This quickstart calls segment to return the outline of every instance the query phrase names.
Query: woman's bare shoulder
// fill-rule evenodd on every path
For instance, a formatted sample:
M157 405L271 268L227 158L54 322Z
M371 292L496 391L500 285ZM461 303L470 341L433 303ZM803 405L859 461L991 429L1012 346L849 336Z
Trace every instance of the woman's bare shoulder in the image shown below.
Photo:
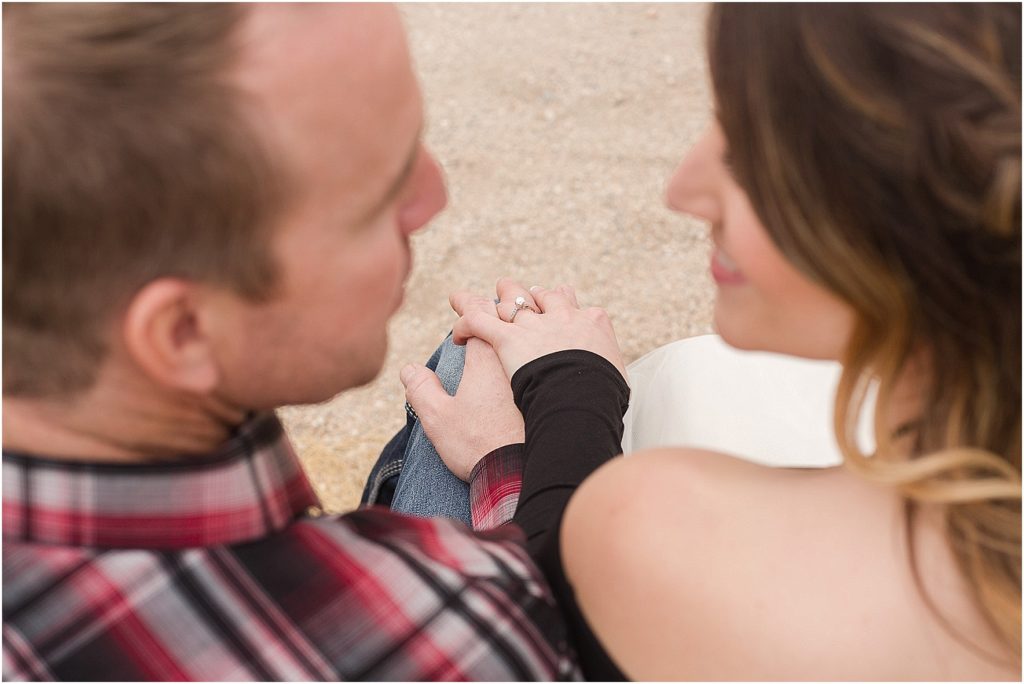
M562 542L566 569L586 619L624 672L637 679L963 679L960 662L942 663L945 639L931 623L917 595L907 561L901 501L893 492L868 484L842 469L771 469L718 453L688 449L659 449L619 458L600 469L580 487L567 509ZM921 658L935 666L922 668Z

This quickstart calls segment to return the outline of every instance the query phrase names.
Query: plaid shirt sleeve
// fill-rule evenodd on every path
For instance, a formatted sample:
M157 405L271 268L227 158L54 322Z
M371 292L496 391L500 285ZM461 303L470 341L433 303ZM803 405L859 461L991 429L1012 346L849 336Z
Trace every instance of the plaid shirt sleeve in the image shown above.
M477 463L470 475L470 502L472 523L475 530L489 530L509 522L515 514L521 488L525 448L525 444L518 443L501 447L489 453Z

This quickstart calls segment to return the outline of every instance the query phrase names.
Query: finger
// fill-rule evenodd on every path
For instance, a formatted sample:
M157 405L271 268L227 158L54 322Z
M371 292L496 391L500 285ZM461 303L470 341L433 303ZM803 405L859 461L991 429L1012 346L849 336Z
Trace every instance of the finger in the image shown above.
M518 321L522 317L533 315L540 313L539 307L535 304L531 298L524 306L519 306L513 301L504 301L494 305L499 319L506 322Z
M562 284L555 289L568 297L571 303L577 308L579 308L579 302L578 302L575 289L571 286L567 284Z
M508 310L509 314L517 297L523 297L526 304L536 309L537 305L530 291L525 288L520 282L508 277L504 277L497 280L496 291L497 295L501 303L509 305Z
M495 308L497 316L501 321L508 322L512 319L512 314L515 309L515 305L511 302L500 302L500 301L495 304Z
M475 368L477 375L482 376L486 373L498 373L507 381L503 369L494 349L481 338L470 338L466 343L466 349L465 368Z
M471 312L478 311L486 313L495 316L495 307L493 299L487 298L468 291L455 291L449 297L449 302L453 310L460 316L464 316Z
M443 415L447 406L453 399L444 389L435 373L424 366L409 364L400 369L400 379L405 389L406 400L413 409L426 429L432 428L439 416Z
M557 290L550 290L535 286L531 290L535 300L540 306L540 311L547 313L553 313L567 310L571 310L576 308L574 304L566 294Z
M507 323L497 319L493 313L486 313L482 311L471 311L458 319L453 326L452 336L454 344L463 345L469 339L474 337L484 340L496 348L506 333Z

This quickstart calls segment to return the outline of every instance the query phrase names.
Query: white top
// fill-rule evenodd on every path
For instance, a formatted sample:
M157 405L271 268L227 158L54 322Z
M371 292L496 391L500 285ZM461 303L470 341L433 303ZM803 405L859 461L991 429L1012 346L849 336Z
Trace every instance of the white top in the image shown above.
M760 464L781 467L829 467L842 463L833 430L834 398L842 367L836 362L815 361L769 353L740 351L726 345L718 335L705 335L673 342L646 354L628 367L629 383L632 390L629 411L625 414L624 453L660 446L684 446L722 452ZM858 440L868 454L875 447L871 427L873 397L870 393L859 423Z

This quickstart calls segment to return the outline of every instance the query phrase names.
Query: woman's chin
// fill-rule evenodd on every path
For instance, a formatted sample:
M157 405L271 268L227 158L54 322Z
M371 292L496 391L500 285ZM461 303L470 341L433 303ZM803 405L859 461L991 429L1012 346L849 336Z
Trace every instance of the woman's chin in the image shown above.
M738 350L767 352L814 360L839 361L852 332L854 316L848 307L819 312L809 310L797 318L782 316L748 300L738 301L718 294L713 311L713 328L726 344Z
M752 325L744 325L743 321L723 310L722 302L718 300L714 309L713 328L726 344L739 350L752 351L765 350L763 339L758 340L757 330L751 330Z

